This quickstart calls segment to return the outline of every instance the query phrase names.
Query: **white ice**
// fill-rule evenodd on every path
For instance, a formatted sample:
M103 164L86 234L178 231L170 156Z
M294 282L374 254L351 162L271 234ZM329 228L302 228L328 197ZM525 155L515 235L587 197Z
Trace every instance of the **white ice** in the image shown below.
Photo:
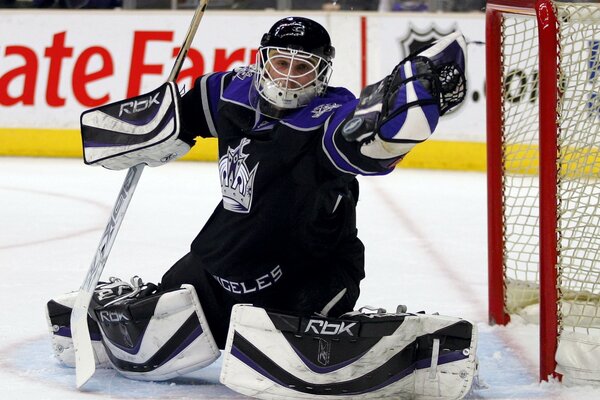
M111 370L99 370L82 392L76 390L74 370L60 367L53 358L44 314L45 302L52 297L78 288L89 266L125 174L86 166L78 159L60 159L0 158L0 306L2 318L0 325L0 399L244 399L218 383L219 362L187 378L165 383L136 382L122 378ZM360 236L367 247L367 277L363 282L359 305L372 305L394 310L397 304L406 304L410 312L422 310L467 318L477 323L479 328L480 387L469 397L483 399L600 399L600 390L589 387L567 388L556 382L538 384L537 326L515 321L505 328L487 326L486 182L483 173L445 172L399 169L389 176L362 179L358 221ZM157 282L170 265L187 252L190 243L221 197L216 165L211 163L177 162L158 168L147 168L141 179L105 269L104 278L115 275L124 278L137 274L146 281Z

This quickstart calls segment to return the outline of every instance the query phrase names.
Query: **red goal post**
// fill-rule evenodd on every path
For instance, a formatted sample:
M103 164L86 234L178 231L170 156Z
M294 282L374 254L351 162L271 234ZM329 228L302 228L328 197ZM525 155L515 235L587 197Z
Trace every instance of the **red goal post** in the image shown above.
M600 381L600 363L585 359L590 351L583 342L600 343L600 183L600 78L600 5L587 3L563 3L546 0L491 0L486 3L486 33L488 200L489 317L491 324L507 324L511 314L520 314L535 320L539 314L540 332L540 379L559 373L568 373L571 382ZM584 371L572 375L571 370Z

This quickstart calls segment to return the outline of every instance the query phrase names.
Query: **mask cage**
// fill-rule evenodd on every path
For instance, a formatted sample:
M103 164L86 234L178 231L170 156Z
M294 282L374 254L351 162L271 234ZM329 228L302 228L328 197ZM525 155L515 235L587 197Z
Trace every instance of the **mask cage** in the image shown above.
M257 72L255 79L255 87L258 94L269 103L281 109L291 109L305 106L315 97L324 93L328 85L332 70L331 62L315 54L293 49L269 46L260 48L257 54L256 66ZM305 79L313 75L312 79Z

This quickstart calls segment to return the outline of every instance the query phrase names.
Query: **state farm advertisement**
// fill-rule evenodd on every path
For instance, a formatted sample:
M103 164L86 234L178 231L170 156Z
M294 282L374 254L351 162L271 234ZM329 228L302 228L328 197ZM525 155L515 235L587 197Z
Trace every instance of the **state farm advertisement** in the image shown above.
M5 127L36 127L77 128L80 113L85 109L140 94L154 89L166 80L185 36L193 13L167 10L148 12L109 11L103 12L59 11L46 11L21 13L17 12L2 14L0 20L0 126ZM263 16L254 14L250 21L247 16L218 14L203 19L178 79L179 85L189 89L195 78L207 72L227 70L253 62L257 46L263 33L279 16Z

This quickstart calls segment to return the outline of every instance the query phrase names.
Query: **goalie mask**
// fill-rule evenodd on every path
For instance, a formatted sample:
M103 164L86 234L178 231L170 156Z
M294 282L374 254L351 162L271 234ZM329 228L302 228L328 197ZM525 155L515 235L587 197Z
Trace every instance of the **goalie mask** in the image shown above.
M256 72L253 91L251 97L254 107L258 106L261 112L272 117L279 117L287 110L291 110L305 106L315 97L325 93L332 70L332 62L335 51L331 44L329 34L321 25L309 19L298 17L289 17L276 22L267 34L263 35L256 62Z

